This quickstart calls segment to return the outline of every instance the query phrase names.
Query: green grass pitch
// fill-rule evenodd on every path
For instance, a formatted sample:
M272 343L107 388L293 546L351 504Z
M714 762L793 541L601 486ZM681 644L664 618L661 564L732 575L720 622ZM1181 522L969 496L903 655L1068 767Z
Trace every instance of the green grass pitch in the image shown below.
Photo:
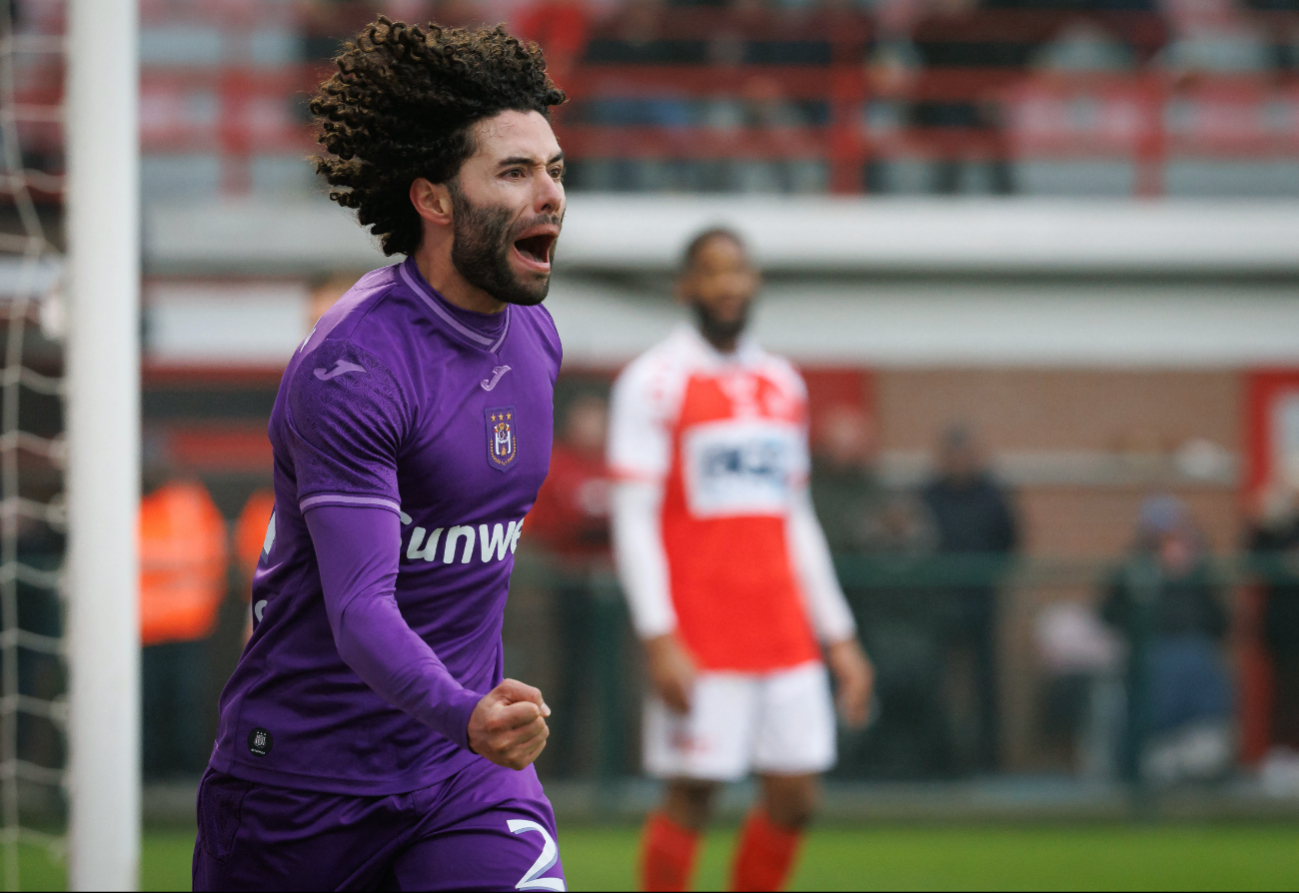
M792 890L1052 889L1214 889L1299 890L1299 824L1255 824L1126 826L1120 825L863 826L823 825L809 834ZM638 828L561 826L560 845L571 890L633 890ZM189 890L193 831L151 830L144 837L141 879L143 890ZM721 828L710 835L701 859L695 889L723 890L735 830ZM27 848L22 857L23 889L64 889L64 867L41 849Z

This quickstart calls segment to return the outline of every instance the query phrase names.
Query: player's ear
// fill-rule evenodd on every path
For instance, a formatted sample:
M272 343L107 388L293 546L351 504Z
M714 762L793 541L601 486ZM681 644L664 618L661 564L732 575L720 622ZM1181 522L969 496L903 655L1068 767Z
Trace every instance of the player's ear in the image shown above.
M410 199L419 216L433 225L448 226L452 221L452 202L449 187L445 184L435 184L425 178L417 178L412 183L410 189Z

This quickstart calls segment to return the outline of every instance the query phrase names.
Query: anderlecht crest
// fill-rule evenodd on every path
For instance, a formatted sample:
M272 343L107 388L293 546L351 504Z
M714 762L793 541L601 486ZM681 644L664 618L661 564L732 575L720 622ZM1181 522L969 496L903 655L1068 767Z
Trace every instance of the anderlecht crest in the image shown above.
M489 462L498 469L504 470L511 466L517 456L518 446L518 437L516 413L514 406L487 409L485 414L488 452Z

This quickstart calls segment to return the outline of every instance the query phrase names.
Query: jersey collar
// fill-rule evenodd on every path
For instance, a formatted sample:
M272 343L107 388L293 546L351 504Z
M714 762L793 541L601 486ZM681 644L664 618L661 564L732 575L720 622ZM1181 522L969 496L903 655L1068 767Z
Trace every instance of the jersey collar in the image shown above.
M473 345L494 354L498 352L509 332L512 306L507 304L504 311L505 319L499 334L488 336L476 331L458 319L450 309L445 305L445 301L424 279L415 263L414 258L410 257L399 266L400 275L405 283L423 302L431 311L455 333Z

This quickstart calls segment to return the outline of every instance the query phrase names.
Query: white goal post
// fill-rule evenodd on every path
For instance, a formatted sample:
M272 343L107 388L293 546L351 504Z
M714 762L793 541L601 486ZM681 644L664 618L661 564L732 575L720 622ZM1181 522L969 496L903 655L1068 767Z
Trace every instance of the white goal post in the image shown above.
M129 890L137 887L140 840L140 730L137 520L140 480L138 92L138 10L136 0L69 0L68 15L66 105L67 182L65 196L68 261L67 415L69 743L69 883L72 890Z

